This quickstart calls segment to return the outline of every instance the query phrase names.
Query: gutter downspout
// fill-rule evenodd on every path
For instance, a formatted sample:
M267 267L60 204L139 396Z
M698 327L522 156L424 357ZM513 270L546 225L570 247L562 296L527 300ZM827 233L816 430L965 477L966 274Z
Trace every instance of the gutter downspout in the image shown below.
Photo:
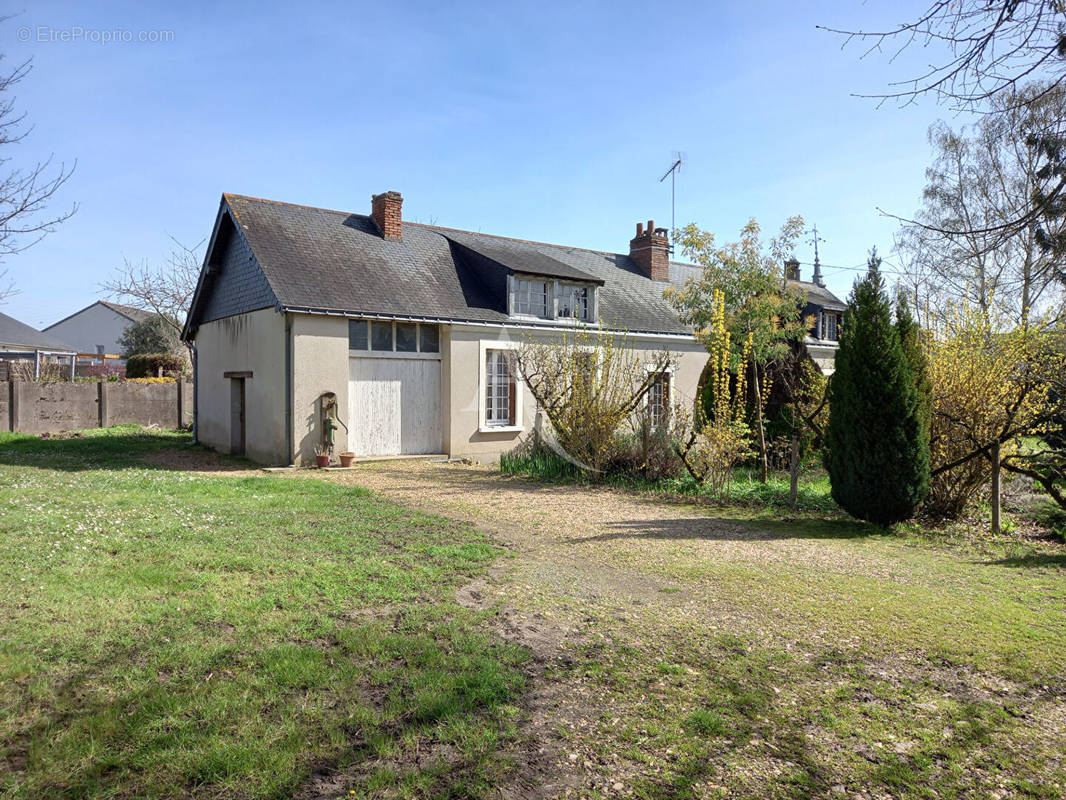
M194 444L199 442L198 437L198 396L199 392L198 369L198 352L195 343L190 340L185 343L192 353L193 379L194 386L193 397L193 424L192 431Z
M289 466L295 463L293 448L293 362L292 319L291 314L286 313L285 328L285 416L287 456Z

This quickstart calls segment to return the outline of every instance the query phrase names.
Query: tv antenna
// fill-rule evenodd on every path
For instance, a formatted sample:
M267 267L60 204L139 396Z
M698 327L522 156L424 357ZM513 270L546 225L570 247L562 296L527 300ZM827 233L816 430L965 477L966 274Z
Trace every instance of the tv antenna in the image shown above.
M812 228L812 235L808 242L814 245L814 271L812 279L813 283L821 287L825 286L823 275L822 276L818 248L819 242L825 242L824 238L819 237L817 227L815 224Z
M673 151L673 162L669 168L663 175L658 182L662 183L669 176L671 180L671 228L670 235L672 240L676 226L676 175L680 172L683 162L687 158L686 154L680 151Z

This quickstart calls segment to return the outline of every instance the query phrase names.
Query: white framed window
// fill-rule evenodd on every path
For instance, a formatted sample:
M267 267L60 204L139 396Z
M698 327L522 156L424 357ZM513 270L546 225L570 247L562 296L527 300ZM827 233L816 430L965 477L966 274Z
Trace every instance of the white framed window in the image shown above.
M820 338L826 340L837 341L839 338L839 332L840 316L838 312L832 311L823 311L821 317L821 325Z
M566 284L558 284L559 288L558 316L562 318L570 318L580 320L587 320L589 307L589 287Z
M485 386L486 393L485 402L485 422L487 427L510 427L515 425L515 390L511 352L502 350L487 350L486 355L485 373L486 377Z
M648 417L653 427L658 428L662 427L668 423L671 409L672 375L669 371L664 371L658 375L650 387L646 396Z
M523 393L515 359L518 344L506 341L482 340L479 344L480 357L478 395L479 431L483 433L522 432Z
M543 319L573 320L585 322L592 321L596 316L596 288L592 286L564 282L557 280L544 280L514 276L509 276L508 281L510 315L527 316Z
M545 318L550 318L549 289L550 284L544 281L515 278L514 283L514 314L525 314Z
M398 322L378 320L350 319L348 325L349 350L351 355L387 357L439 357L440 345L440 326L431 323Z

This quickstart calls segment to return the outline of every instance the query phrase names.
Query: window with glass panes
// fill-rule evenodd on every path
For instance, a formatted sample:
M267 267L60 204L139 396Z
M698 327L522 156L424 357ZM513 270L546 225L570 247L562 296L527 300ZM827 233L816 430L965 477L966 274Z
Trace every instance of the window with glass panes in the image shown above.
M489 349L486 353L486 380L485 421L488 426L503 426L515 424L514 419L515 397L511 366L511 354L507 351Z
M668 421L670 402L670 373L664 372L659 375L649 388L647 399L648 415L653 426L658 427L663 425Z
M588 318L588 288L564 284L559 286L559 316L563 318L570 318L584 320Z
M514 284L515 297L514 302L514 312L518 314L525 314L545 318L549 317L549 284L544 281L521 279L515 279Z
M836 312L828 311L823 313L822 318L822 333L821 338L823 339L835 341L839 339L839 314Z

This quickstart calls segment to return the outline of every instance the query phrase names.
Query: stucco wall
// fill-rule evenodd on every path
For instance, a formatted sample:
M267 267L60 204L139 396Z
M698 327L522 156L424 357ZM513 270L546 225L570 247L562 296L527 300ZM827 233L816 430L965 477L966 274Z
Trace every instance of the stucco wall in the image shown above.
M201 324L197 330L195 341L197 352L197 431L199 441L222 452L231 452L231 380L225 377L225 372L251 372L251 377L245 379L245 411L246 455L255 461L266 464L287 464L288 460L285 420L285 317L271 308Z
M118 354L122 351L118 341L131 321L111 309L97 303L83 310L72 317L44 330L60 340L68 343L82 353L97 353L97 345L103 345L105 354Z
M322 441L322 432L319 399L323 392L333 392L336 396L339 417L343 423L348 424L349 357L348 338L348 322L347 318L313 315L292 315L293 357L293 437L297 464L314 464L314 447ZM335 434L335 453L347 450L347 434L342 426Z
M481 366L485 346L516 347L523 341L522 334L503 329L455 325L449 328L442 354L444 362L444 446L452 457L468 457L484 461L498 459L500 454L511 449L531 432L535 421L535 403L527 387L522 384L521 409L521 430L491 432L480 429L481 407L485 393ZM675 402L694 399L699 377L707 358L706 350L695 340L688 341L657 339L634 335L628 338L634 349L650 354L668 348L677 358L673 389ZM560 334L538 334L538 339L547 340Z
M247 455L257 461L276 464L287 462L285 428L285 318L271 309L203 324L197 332L199 392L199 437L202 442L228 453L230 445L230 387L224 371L250 371L254 376L246 381L246 423ZM524 334L501 328L455 325L441 326L442 431L444 450L454 457L469 457L484 461L495 460L531 432L535 418L535 404L526 386L522 386L520 425L517 430L493 431L480 430L484 392L482 365L485 347L518 346ZM292 314L290 320L292 335L292 436L295 464L314 464L314 449L322 440L320 397L325 392L335 393L340 420L348 426L350 364L347 320L340 317ZM633 336L629 339L637 350L652 352L666 347L679 357L674 374L674 400L692 400L707 355L698 342ZM335 453L348 449L348 435L343 427L336 432Z

